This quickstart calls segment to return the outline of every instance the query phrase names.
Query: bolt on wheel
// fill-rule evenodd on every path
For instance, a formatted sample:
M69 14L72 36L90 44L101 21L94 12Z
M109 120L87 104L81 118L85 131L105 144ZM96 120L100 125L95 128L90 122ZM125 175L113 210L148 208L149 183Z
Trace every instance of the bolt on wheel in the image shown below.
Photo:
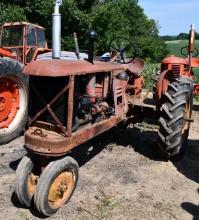
M64 158L50 162L46 168L43 171L40 177L37 185L35 194L34 199L34 203L38 211L44 215L49 216L53 214L63 205L68 202L72 195L75 189L78 179L78 164L73 158L69 157Z

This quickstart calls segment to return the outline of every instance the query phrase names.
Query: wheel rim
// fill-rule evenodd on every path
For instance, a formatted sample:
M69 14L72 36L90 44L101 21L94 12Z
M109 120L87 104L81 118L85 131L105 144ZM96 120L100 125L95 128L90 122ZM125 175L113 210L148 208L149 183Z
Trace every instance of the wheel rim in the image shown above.
M3 135L8 134L15 130L17 128L18 128L25 116L27 109L27 93L26 88L23 82L17 77L11 76L7 76L9 77L0 78L0 135Z
M48 201L51 208L56 209L60 207L69 199L72 192L74 188L76 176L73 170L67 170L58 175L53 182L50 188L48 196Z
M0 128L7 128L11 124L15 117L19 108L19 91L18 87L16 83L10 79L6 78L2 78L1 80L0 78Z
M29 177L28 175L27 187L28 193L30 197L31 199L34 194L36 189L37 181L37 176L36 176L32 173L30 173Z

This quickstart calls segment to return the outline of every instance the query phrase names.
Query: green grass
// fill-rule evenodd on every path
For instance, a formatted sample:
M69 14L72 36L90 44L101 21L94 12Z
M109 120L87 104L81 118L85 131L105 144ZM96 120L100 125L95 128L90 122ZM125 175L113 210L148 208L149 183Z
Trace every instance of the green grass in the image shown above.
M194 73L195 83L199 83L199 68L195 68L193 69Z
M181 53L181 48L187 46L188 44L188 40L176 40L172 41L166 41L167 47L168 47L169 55L174 55L179 57L183 57L183 55ZM199 40L196 40L195 47L199 49Z

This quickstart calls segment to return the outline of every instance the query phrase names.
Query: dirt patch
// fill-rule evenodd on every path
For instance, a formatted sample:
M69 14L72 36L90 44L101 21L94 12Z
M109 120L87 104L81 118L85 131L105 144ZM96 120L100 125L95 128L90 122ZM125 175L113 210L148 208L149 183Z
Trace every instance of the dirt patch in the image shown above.
M81 166L79 182L71 201L62 208L53 216L46 219L94 220L103 219L123 220L145 219L177 219L182 220L199 219L198 195L199 171L199 111L193 111L194 122L191 127L187 151L183 158L176 162L165 161L158 155L155 145L157 134L154 128L150 127L127 129L128 130L114 129L77 148L73 153L73 155ZM34 208L26 209L20 205L13 193L13 186L16 168L21 158L26 153L23 149L23 137L22 137L6 145L0 147L0 219L19 220L29 220L42 219L35 211ZM195 105L194 109L197 110L199 105Z

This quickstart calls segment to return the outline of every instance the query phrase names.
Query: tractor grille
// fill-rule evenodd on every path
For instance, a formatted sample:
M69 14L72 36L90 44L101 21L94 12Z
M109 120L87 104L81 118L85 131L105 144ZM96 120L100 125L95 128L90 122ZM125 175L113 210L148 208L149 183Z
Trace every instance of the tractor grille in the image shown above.
M171 70L173 72L173 76L174 78L178 78L181 74L181 71L184 70L184 64L183 66L180 64L171 64L173 65L167 64L162 64L161 67L161 72L162 72L166 70Z
M68 78L66 77L43 77L31 76L30 78L29 105L29 116L32 118L43 108L47 105L43 103L42 98L46 103L50 103L50 102L68 83ZM62 96L51 106L52 110L56 115L61 122L65 125L67 121L67 98L68 96L66 92L63 96ZM39 121L43 121L54 124L54 120L47 110L38 118ZM37 92L33 89L33 85L36 88Z
M173 77L176 78L178 78L180 75L180 71L181 67L180 69L181 66L177 64L173 64L172 67L172 69L171 69L173 73Z
M166 71L164 70L168 70L168 64L161 64L161 72Z

